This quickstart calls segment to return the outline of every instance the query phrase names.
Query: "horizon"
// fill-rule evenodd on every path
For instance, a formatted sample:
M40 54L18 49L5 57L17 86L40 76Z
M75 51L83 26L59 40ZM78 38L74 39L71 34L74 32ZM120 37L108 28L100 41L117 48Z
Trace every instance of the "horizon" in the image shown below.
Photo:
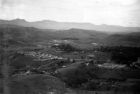
M68 22L58 21L45 19L41 20L33 21L29 21L25 19L16 18L14 19L0 19L0 20L7 21L21 20L25 20L23 21L31 23L34 22L38 22L49 21L61 23L67 23L80 24L89 24L99 26L110 26L119 27L130 28L128 27L133 28L140 28L140 26L127 26L115 25L101 24L96 24L88 22ZM77 29L79 28L74 28ZM73 29L72 27L71 29ZM86 30L86 29L85 28L85 30ZM91 28L91 30L92 30L92 29Z
M8 20L17 19L15 18L24 19L30 22L37 21L48 20L60 22L65 22L84 23L89 23L97 25L104 25L102 24L109 25L114 25L128 27L140 27L140 1L138 0L58 0L60 1L56 0L0 0L0 13L1 11L0 19Z

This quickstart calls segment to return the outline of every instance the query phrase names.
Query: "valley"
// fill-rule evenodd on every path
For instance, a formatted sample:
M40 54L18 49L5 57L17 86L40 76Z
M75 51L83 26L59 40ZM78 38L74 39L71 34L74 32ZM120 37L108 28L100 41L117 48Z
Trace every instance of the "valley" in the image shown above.
M5 56L7 57L8 61L7 65L8 69L9 78L8 86L13 94L30 94L92 94L139 94L140 84L140 43L139 45L140 38L139 37L140 33L136 32L124 34L106 34L108 33L92 30L72 29L64 30L60 30L40 29L32 27L26 27L6 24L0 26L0 56L1 54L0 62L0 84L2 85L4 82L4 75L3 71L6 70L3 68L5 61ZM0 86L0 94L2 94L3 90L3 86Z

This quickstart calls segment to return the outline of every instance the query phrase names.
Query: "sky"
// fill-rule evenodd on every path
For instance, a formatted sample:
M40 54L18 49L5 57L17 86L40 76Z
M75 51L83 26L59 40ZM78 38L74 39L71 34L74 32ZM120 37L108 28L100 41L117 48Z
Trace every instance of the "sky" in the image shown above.
M9 20L18 18L27 20L28 21L50 20L51 20L63 22L86 22L96 24L98 25L103 24L111 25L130 26L135 26L133 27L139 26L140 28L140 0L0 0L0 19L4 19Z

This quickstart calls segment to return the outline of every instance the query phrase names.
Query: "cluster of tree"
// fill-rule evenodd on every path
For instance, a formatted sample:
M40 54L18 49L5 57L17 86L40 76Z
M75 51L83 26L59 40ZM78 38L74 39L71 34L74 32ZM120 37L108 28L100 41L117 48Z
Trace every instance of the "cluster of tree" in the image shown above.
M98 50L103 52L107 52L111 53L111 60L117 63L121 64L125 64L129 66L134 62L137 61L137 60L140 56L140 47L131 47L117 46L109 47L105 47L101 46L103 47L98 48Z
M64 43L62 43L57 46L52 46L55 47L56 47L63 51L70 52L76 51L80 51L81 50L75 47L70 44Z

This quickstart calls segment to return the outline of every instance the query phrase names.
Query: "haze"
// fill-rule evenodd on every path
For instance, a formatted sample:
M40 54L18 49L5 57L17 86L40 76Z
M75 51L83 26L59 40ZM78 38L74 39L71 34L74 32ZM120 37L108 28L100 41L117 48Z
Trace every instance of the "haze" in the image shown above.
M4 19L9 20L18 18L23 19L30 21L49 20L53 20L63 22L87 22L99 25L100 24L114 25L127 26L132 26L137 27L135 26L140 26L140 0L0 0L0 19Z

